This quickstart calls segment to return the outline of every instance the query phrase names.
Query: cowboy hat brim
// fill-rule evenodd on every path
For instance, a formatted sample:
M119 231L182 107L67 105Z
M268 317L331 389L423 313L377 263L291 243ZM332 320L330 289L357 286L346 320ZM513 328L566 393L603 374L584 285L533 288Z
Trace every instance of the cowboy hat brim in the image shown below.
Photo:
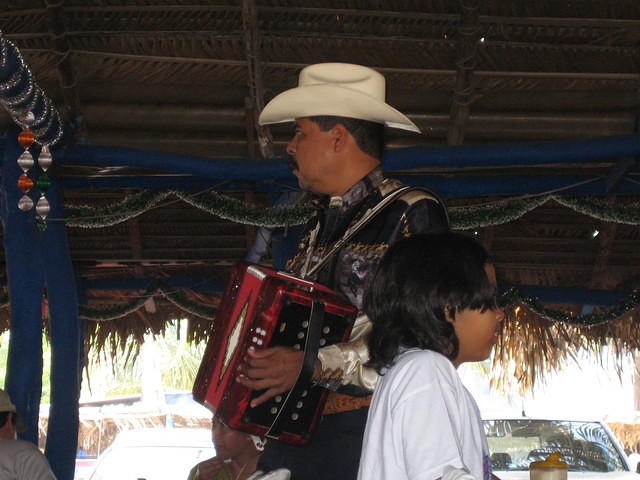
M384 124L389 127L420 133L419 128L406 116L386 103L372 96L357 90L340 85L327 83L297 87L281 93L272 99L265 107L259 117L259 124L264 125L294 121L296 118L300 118L325 115L353 118Z

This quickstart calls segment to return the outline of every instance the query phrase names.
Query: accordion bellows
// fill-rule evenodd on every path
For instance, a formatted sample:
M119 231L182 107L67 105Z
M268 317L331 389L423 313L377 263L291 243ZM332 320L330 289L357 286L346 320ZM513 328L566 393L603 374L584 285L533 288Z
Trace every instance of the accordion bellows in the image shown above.
M358 310L327 287L291 276L262 266L239 263L232 270L193 389L193 398L215 412L218 418L231 428L289 443L307 444L319 420L328 390L312 384L311 377L319 348L348 340ZM305 352L305 366L293 388L254 408L249 407L251 400L263 392L248 389L235 381L239 367L248 348L262 349L276 346L289 346Z

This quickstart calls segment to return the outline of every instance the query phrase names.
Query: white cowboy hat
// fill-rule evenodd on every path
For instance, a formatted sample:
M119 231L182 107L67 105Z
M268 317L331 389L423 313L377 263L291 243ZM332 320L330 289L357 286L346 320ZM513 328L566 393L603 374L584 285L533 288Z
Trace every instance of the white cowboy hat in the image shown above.
M265 107L259 117L259 124L263 125L293 121L297 118L324 115L361 119L384 124L389 127L416 132L420 132L419 128L406 116L385 102L385 78L377 71L365 66L343 63L321 63L305 67L299 74L298 87L287 90L274 97Z

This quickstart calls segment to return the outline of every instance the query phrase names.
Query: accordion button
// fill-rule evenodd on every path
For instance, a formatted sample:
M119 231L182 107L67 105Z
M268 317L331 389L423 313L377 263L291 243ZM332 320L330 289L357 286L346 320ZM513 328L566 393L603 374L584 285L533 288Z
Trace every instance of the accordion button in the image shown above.
M276 403L280 403L282 400L282 396L279 395L274 398L274 399Z
M301 401L297 402L296 407L297 408L299 409L303 407L303 403L304 402Z
M309 322L307 321L303 321L301 325L303 328L307 328L309 326Z
M305 335L304 332L300 332L297 334L297 338L300 339L304 338Z
M252 336L252 341L253 343L257 343L258 339L258 338L254 336L253 338Z
M291 419L295 421L299 419L299 414L295 413L294 412L291 416Z
M278 410L276 407L273 407L270 409L270 413L274 415L277 414Z
M324 339L320 339L319 341L319 345L322 346L324 346L326 344L326 340Z
M292 347L295 349L300 350L301 347L300 344L296 344Z
M263 345L264 341L263 343L263 340L259 339L258 338L257 343L259 346Z
M302 397L306 397L308 395L308 391L306 390L304 390L301 395Z
M330 332L330 328L328 326L324 326L326 327L323 327L322 332L326 334Z

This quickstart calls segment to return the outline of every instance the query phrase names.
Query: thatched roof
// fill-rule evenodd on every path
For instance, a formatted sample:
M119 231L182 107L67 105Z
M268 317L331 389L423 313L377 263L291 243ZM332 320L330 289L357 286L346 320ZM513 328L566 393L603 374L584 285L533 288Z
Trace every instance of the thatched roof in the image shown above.
M280 153L289 136L289 126L275 126L267 131L255 127L256 111L275 94L296 84L298 70L311 62L334 61L361 63L378 68L387 78L389 102L406 113L423 131L424 135L391 134L388 147L465 145L480 146L537 141L576 140L637 133L640 80L640 11L636 0L560 2L550 0L507 2L496 0L448 2L425 0L360 1L356 0L163 1L153 2L117 0L46 2L15 0L1 5L0 31L19 48L39 84L68 120L78 123L76 142L90 145L124 147L220 159L242 157L261 162L261 153ZM117 320L89 323L90 343L104 346L109 331L140 341L144 330L160 331L166 319L179 315L193 319L193 335L203 338L219 297L216 288L201 286L208 281L224 283L231 264L244 257L255 236L255 227L215 216L171 195L125 221L102 228L68 227L70 249L79 282L86 294L85 306L106 312L115 306L125 313ZM510 285L599 290L624 296L640 287L640 238L637 181L632 161L604 157L595 162L451 168L446 165L391 173L445 181L463 177L468 181L496 185L494 193L441 192L450 207L458 208L513 198L502 189L554 178L550 193L563 194L563 188L591 179L616 178L631 189L624 196L614 187L597 210L615 211L613 215L591 216L552 199L507 223L481 222L461 229L476 233L495 258L499 282ZM638 347L630 310L616 328L592 327L597 333L585 338L583 328L571 335L548 328L543 316L532 314L508 325L504 346L512 359L524 345L539 344L520 360L528 367L561 364L559 353L590 338L594 349L611 336L626 349ZM53 174L75 186L64 189L65 206L90 205L103 217L102 206L118 205L125 196L139 194L142 186L108 187L104 182L148 176L176 182L176 172L79 163L57 166ZM224 179L212 179L205 189L218 190L261 209L271 203L274 195L250 182L225 183ZM148 282L173 280L189 276L192 284L174 283L183 296L177 299L156 285L151 293ZM580 316L587 301L567 299L546 305ZM155 309L133 304L154 292ZM543 187L522 187L521 193L540 195ZM9 128L13 122L0 111L0 127ZM124 280L141 281L141 287L122 288ZM624 210L633 221L614 220ZM182 179L197 181L194 175L180 174Z

